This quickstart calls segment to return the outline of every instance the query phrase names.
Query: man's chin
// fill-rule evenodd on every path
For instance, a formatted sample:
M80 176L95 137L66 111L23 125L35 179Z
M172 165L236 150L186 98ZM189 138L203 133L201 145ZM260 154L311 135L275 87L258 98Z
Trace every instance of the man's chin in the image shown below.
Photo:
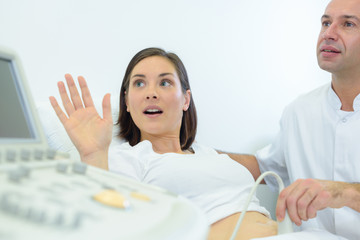
M318 64L321 69L330 73L334 73L336 69L336 67L334 63L333 62L319 61L318 60Z

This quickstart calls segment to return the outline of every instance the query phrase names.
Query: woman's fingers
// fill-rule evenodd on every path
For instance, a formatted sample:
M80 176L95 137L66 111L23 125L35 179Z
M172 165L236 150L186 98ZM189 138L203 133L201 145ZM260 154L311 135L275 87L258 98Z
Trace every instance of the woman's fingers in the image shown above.
M82 100L76 86L74 81L71 75L70 74L66 74L65 77L70 94L71 99L73 104L73 106L75 110L80 109L84 107L82 101Z
M49 98L50 102L58 117L62 124L64 125L68 119L68 118L64 112L63 112L56 99L54 99L56 98L52 96L50 97Z
M112 122L111 104L110 97L111 97L109 93L105 95L102 102L103 114L103 118L106 120L108 120Z
M57 87L58 85L59 92L63 105L68 116L70 116L75 110L73 105L70 100L66 90L65 86L63 82L58 82Z
M66 90L65 84L62 82L58 82L58 87L61 98L64 108L69 118L75 111L90 107L95 107L92 99L91 94L86 82L85 78L81 76L78 77L79 86L81 90L81 97L72 76L69 74L65 74L65 77L70 94L70 98ZM108 119L112 119L110 101L110 96L108 96L106 102L104 111L105 111Z
M88 88L85 78L79 75L78 80L82 95L82 97L85 107L94 107L94 105L89 88Z

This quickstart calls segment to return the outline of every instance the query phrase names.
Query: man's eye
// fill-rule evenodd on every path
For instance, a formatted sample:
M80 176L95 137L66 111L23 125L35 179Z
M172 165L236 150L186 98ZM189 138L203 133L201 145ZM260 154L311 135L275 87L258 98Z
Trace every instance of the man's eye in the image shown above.
M355 25L351 22L345 22L344 25L346 27L352 27Z
M322 21L322 26L327 27L328 27L332 24L328 21L324 21L323 23Z

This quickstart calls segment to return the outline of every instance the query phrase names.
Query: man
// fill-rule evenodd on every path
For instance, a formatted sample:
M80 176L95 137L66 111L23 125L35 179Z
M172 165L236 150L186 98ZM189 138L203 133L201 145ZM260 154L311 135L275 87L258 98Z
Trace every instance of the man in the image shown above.
M332 83L321 87L297 99L284 110L280 123L281 129L275 141L269 146L257 152L256 157L243 155L232 156L248 168L256 179L263 172L270 170L277 172L282 178L288 187L283 190L279 196L276 213L278 219L283 220L286 208L292 221L303 229L318 228L349 239L360 239L360 91L360 0L332 0L328 5L321 19L322 26L316 49L319 67L332 74ZM265 182L272 187L278 186L274 178L268 177Z

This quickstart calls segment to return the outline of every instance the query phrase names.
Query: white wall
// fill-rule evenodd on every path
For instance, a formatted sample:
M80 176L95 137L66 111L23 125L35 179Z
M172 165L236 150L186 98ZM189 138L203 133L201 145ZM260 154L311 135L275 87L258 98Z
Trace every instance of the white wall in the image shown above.
M187 68L199 116L198 140L219 149L237 152L252 152L270 142L278 130L278 123L283 107L297 96L329 81L330 75L319 69L316 60L315 49L320 23L320 19L328 0L304 0L300 1L282 0L174 0L31 0L0 0L0 45L12 48L20 55L36 101L46 101L49 95L57 95L56 82L63 79L64 73L81 74L86 77L95 98L100 98L107 92L111 92L116 99L127 63L135 53L144 48L155 46L177 53L183 60Z

